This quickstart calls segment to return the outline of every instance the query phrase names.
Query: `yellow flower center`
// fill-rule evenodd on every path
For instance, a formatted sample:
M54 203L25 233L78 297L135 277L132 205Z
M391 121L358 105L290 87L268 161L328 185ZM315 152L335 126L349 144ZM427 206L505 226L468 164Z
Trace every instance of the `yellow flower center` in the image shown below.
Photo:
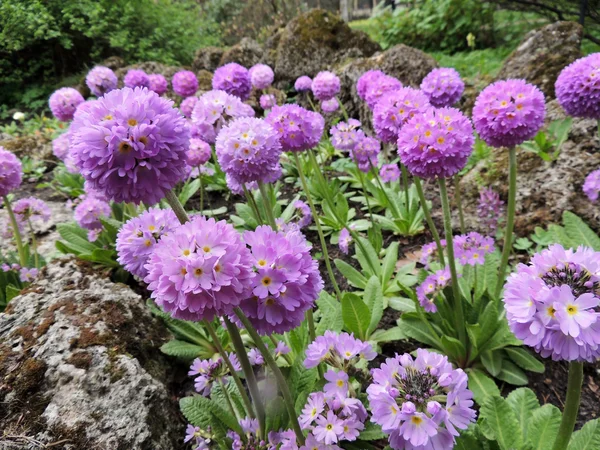
M421 417L417 416L414 416L411 418L411 422L415 425L422 425L420 424L424 421L423 420Z
M261 282L263 285L264 286L269 286L272 282L271 278L267 276L261 280Z
M138 124L136 123L138 123L136 119L130 118L127 122L129 126L134 126Z
M574 305L569 305L567 308L567 313L572 316L573 315L577 314L578 310L578 308Z

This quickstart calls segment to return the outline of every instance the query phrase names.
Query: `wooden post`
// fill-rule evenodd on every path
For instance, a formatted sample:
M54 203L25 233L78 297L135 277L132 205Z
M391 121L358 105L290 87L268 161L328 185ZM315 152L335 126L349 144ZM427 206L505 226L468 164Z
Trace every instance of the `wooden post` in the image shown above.
M348 22L350 21L349 10L349 3L348 5L349 0L340 0L340 15L344 22Z

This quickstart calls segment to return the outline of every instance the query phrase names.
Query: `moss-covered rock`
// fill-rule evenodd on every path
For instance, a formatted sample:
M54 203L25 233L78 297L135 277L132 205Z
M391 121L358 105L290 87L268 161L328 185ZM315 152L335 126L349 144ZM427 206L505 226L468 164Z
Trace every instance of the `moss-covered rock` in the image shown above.
M249 69L249 68L262 61L263 55L263 49L257 42L249 38L243 38L240 42L228 49L223 53L218 66L234 62L239 64Z
M192 63L192 67L194 71L206 70L206 71L213 72L220 64L221 57L223 56L224 50L223 48L210 46L198 49L195 54L194 59Z

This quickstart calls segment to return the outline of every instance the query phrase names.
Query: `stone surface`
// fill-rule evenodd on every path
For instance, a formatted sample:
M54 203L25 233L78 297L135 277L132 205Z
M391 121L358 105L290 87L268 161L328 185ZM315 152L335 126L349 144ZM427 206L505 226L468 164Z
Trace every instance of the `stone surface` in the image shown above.
M2 135L8 138L3 140L0 139L0 146L13 153L19 158L22 159L25 155L33 159L46 161L55 159L52 153L52 143L42 136L26 135L17 137Z
M43 275L10 303L5 314L0 314L0 431L0 449L44 448L48 445L66 450L93 449L183 449L182 440L184 428L176 400L168 388L179 368L159 352L159 347L170 337L163 325L150 315L141 298L128 287L97 276L90 266L70 260L58 260L43 269Z
M220 65L221 57L223 56L224 50L223 48L211 46L201 48L196 51L194 59L192 63L192 67L194 71L206 70L212 73Z
M555 99L554 84L559 74L564 67L582 56L580 48L583 32L582 26L574 22L563 21L554 23L528 33L520 44L507 59L495 79L523 78L539 87L544 93L547 99Z
M218 66L221 66L233 62L240 64L248 69L254 65L262 61L263 53L262 47L254 40L250 38L243 38L240 42L228 49L223 53Z

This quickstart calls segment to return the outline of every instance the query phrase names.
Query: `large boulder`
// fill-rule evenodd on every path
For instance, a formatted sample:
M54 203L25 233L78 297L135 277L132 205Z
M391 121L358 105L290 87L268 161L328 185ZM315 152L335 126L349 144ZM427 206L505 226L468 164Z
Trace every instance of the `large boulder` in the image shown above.
M221 59L224 53L224 49L219 47L209 46L201 48L196 51L194 59L192 63L192 67L194 71L207 70L205 71L214 72L215 69L219 67Z
M520 44L505 61L496 79L523 78L539 87L544 93L547 99L555 98L554 85L559 74L564 67L582 56L580 48L583 34L583 28L579 23L563 21L554 23L528 33Z
M220 60L219 65L224 65L233 62L237 63L249 69L252 66L262 61L263 51L262 47L255 40L248 38L243 38L241 41L224 52Z
M171 337L162 324L149 313L140 296L128 287L97 276L92 268L70 260L54 261L44 269L42 276L9 304L5 314L0 314L0 430L0 449L34 448L26 444L33 441L41 448L60 442L60 449L75 450L96 448L125 449L181 449L184 426L174 394L169 387L181 369L161 354L159 347Z

